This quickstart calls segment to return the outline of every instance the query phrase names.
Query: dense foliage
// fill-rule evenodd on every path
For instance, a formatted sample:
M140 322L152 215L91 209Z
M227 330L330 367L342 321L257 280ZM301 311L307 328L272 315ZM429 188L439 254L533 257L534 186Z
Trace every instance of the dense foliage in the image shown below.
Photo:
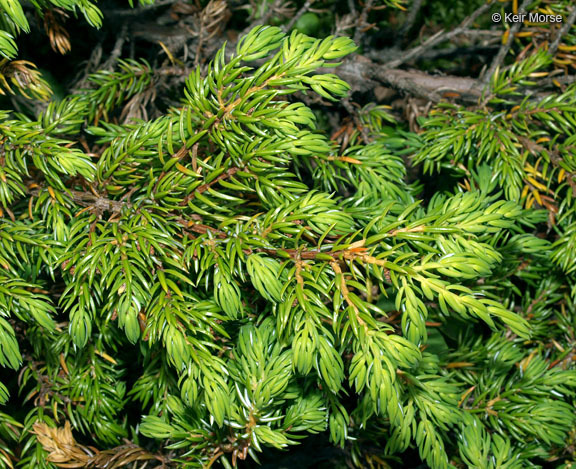
M111 59L64 91L31 62L17 59L16 37L41 18L53 49L64 54L75 44L61 22L67 13L82 14L93 27L102 25L102 13L93 2L76 0L22 3L17 0L0 0L0 88L5 109L0 112L0 402L0 465L13 468L94 467L254 467L259 460L279 468L280 452L314 438L315 445L338 447L324 459L328 466L378 467L485 468L572 467L576 462L576 370L573 364L576 320L576 85L572 84L575 9L570 2L525 2L519 7L562 14L561 25L509 25L479 78L464 92L454 84L437 100L433 90L405 82L396 86L423 99L427 109L404 116L350 78L389 84L398 67L411 60L443 64L423 54L479 21L486 28L490 12L514 9L516 2L495 5L464 2L452 11L433 1L424 22L458 25L456 30L436 33L381 67L366 57L381 38L365 26L370 16L383 30L403 19L396 46L406 43L422 1L404 7L396 0L354 6L355 23L323 24L306 1L295 15L278 3L248 5L250 28L224 45L222 23L231 19L224 2L172 5L172 15L190 15L196 53L159 41L164 62L152 57L122 59L123 37L116 41ZM320 459L310 455L302 467L319 467ZM405 110L419 107L407 97ZM452 77L452 84L472 78Z

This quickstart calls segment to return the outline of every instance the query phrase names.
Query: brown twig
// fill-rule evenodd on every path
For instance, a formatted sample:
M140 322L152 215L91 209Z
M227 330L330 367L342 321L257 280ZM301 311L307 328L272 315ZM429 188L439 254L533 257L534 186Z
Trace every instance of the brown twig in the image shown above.
M374 62L363 56L356 55L349 60L344 61L337 69L327 68L322 71L329 73L336 73L351 86L351 92L371 93L379 84L392 88L405 94L424 99L433 102L438 102L448 97L460 102L477 103L482 94L482 83L474 78L449 75L433 75L417 70L390 69L385 66ZM557 81L564 84L569 84L576 81L576 77L572 76L558 77ZM555 85L551 79L547 78L542 81L543 87ZM532 99L540 100L547 93L543 91L533 95Z
M199 234L205 234L209 231L214 234L220 239L224 239L228 238L227 233L223 231L201 223L197 222L193 219L191 220L187 220L181 217L176 220L189 233L191 232ZM195 238L194 235L190 237Z
M127 38L127 26L123 25L118 35L113 48L108 57L108 58L101 67L102 69L111 70L117 60L121 55L124 44Z
M201 61L203 48L206 42L214 37L225 25L229 14L226 1L221 0L211 0L201 12L198 16L198 25L196 54L194 63L197 67Z
M414 0L409 11L404 23L398 32L397 37L395 42L398 47L403 43L406 36L412 29L423 4L424 0Z
M132 206L131 202L114 200L88 192L85 192L73 190L66 191L75 203L84 207L92 207L96 210L117 213L121 212L123 207L130 207ZM41 189L33 189L28 193L32 196L39 196L41 192ZM52 188L48 188L49 192Z
M451 39L455 36L463 33L474 21L491 7L491 4L485 3L464 20L458 27L451 31L446 32L442 30L433 35L420 45L404 53L403 56L395 60L389 62L384 66L387 68L395 68L405 63L418 57L426 51L438 44Z
M367 19L373 4L373 0L365 0L364 6L359 16L355 32L353 39L356 44L358 45L361 39L361 35L365 26L367 22Z
M211 188L215 184L219 181L230 177L240 170L240 169L236 167L232 167L211 181L200 186L191 193L186 196L184 200L180 202L180 206L186 206L190 201L194 199L197 193L201 194Z
M458 93L461 97L460 99L469 102L476 102L480 96L480 92L475 88L477 81L472 78L451 76L431 75L424 72L410 70L390 69L380 66L361 56L356 56L354 60L346 61L336 70L326 69L327 73L337 72L340 77L351 85L352 91L367 92L372 92L377 85L383 84L407 94L434 102L439 102L447 92Z
M574 24L576 20L576 5L572 10L566 21L558 32L556 36L550 46L548 52L551 56L555 55L562 39L568 32Z
M523 23L524 22L516 22L509 28L508 35L506 42L502 44L496 56L493 60L488 70L487 69L481 79L481 83L485 85L489 82L496 69L500 67L509 51L516 35L519 31ZM520 6L518 12L521 15L526 13L526 9L531 2L531 0L524 0Z
M348 0L348 7L350 11L350 12L354 17L357 15L357 11L355 5L354 0Z

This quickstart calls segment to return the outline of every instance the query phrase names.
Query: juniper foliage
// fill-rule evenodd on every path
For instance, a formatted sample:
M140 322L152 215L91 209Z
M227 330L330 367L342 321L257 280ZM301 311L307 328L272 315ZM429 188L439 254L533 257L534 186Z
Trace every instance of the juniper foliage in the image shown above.
M84 90L52 102L36 117L0 110L0 366L15 371L0 382L0 460L7 467L40 468L67 467L236 467L240 460L259 461L259 454L293 446L312 434L326 434L333 445L344 448L354 466L396 467L405 452L414 449L429 467L527 468L553 461L570 468L575 432L576 375L572 361L575 320L576 225L574 175L575 86L543 97L532 91L554 62L544 50L495 73L477 106L441 102L424 121L422 134L406 131L383 106L369 105L359 111L360 126L344 149L325 134L320 117L302 98L314 96L333 102L346 98L350 85L322 68L334 68L357 48L349 37L315 38L269 26L256 26L232 48L224 44L202 74L200 66L188 75L179 105L154 119L114 120L121 108L154 85L157 71L145 60L120 60L115 70L92 73ZM0 50L7 60L16 57L15 33L29 29L18 0L4 0ZM426 197L421 183L408 181L407 168L414 164L459 183ZM52 3L60 8L81 13L95 26L101 21L97 8L90 2ZM21 93L45 98L48 85L39 78L12 82Z

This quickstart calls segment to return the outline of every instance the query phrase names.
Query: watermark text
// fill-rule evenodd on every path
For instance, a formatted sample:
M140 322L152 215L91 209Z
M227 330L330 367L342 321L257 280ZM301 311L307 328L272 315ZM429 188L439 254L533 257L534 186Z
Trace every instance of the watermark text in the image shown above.
M503 20L507 23L521 23L525 22L534 23L562 23L563 19L562 15L545 14L543 13L534 12L530 13L506 13L503 15L499 13L494 13L492 16L492 21L498 23Z

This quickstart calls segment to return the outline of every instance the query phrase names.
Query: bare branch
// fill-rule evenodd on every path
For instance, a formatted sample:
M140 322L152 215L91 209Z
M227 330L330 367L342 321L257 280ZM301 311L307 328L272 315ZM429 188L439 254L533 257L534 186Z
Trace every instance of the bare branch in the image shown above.
M548 51L551 56L555 55L562 39L568 32L574 24L576 20L576 5L572 10L566 21L558 32L555 38L551 44Z
M433 102L437 102L449 96L456 97L463 101L472 102L476 102L481 95L475 88L477 81L471 78L451 76L431 75L418 71L409 71L397 69L382 69L377 71L375 78L379 81L391 87L417 97L423 98Z
M120 32L117 37L114 46L107 59L104 63L101 68L105 70L112 70L116 62L121 55L123 47L127 39L127 27L124 23L121 28Z
M500 47L499 51L489 68L484 74L481 80L482 84L487 84L497 68L501 66L513 43L515 36L519 31L523 23L521 22L515 22L510 28L508 32L508 37L505 43ZM519 9L518 14L522 15L526 13L526 9L531 2L531 0L524 0Z
M447 32L441 30L429 38L422 44L406 52L402 57L392 61L385 65L388 68L395 68L413 59L418 57L428 50L440 43L452 39L453 37L462 33L481 15L489 9L492 5L485 3L468 17L454 30Z
M357 23L357 25L353 40L357 44L359 44L363 30L367 22L368 14L372 8L373 0L365 0L364 8L363 8Z
M349 9L351 14L355 16L357 15L357 12L355 6L354 0L349 0L347 1Z
M406 36L411 30L413 27L419 12L423 4L424 0L414 0L404 23L398 32L398 34L395 43L399 47L404 40Z
M423 72L412 70L390 69L375 63L363 56L357 56L352 60L346 61L336 69L325 69L326 73L336 73L351 85L353 92L372 92L376 86L382 84L409 95L422 98L436 103L449 95L465 102L477 102L480 96L480 92L477 88L477 80L472 78L440 75L431 75Z

